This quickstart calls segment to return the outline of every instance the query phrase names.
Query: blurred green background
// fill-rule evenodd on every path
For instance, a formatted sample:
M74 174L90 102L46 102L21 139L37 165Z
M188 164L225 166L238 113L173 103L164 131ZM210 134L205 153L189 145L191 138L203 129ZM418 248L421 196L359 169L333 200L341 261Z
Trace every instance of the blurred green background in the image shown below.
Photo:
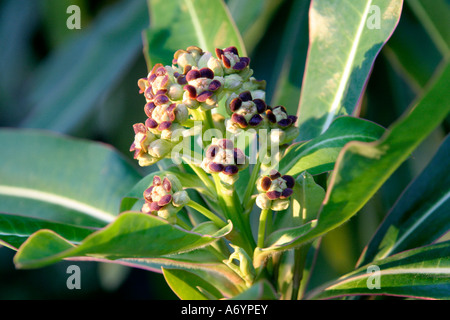
M142 31L149 26L148 6L145 0L1 0L0 5L0 127L38 128L111 144L131 161L132 155L128 150L134 136L132 124L142 121L144 100L138 93L137 80L147 75L147 66L143 54ZM377 59L363 100L360 116L378 123L386 127L396 120L423 90L448 52L450 0L406 0L399 26ZM276 101L281 80L288 83L289 99L281 102L294 114L297 107L308 46L308 0L230 0L226 3L244 40L256 78L267 80L267 101ZM14 251L0 246L0 299L91 299L110 298L137 299L177 299L160 274L114 265L89 262L64 262L38 270L15 270L12 261ZM395 173L354 219L323 238L310 287L314 287L353 269L360 254L379 224L402 191L430 160L445 135L449 132L450 122L446 122L434 132ZM81 269L81 290L67 290L67 266L77 264ZM66 12L67 7L74 4L81 8L81 29L67 29L66 21L70 14Z

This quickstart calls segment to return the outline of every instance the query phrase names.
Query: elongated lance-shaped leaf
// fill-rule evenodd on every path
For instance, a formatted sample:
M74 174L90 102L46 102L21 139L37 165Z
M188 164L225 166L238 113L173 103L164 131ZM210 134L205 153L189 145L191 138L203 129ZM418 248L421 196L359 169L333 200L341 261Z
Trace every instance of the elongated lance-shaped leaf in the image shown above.
M136 183L141 177L133 167L119 154L111 147L107 145L34 130L1 129L0 134L0 144L2 148L2 155L0 159L0 211L5 213L16 214L68 224L91 227L101 227L114 220L119 212L119 207L121 199Z
M450 167L448 163L450 156L450 136L448 136L430 163L402 194L386 218L380 226L361 257L359 265L367 264L371 261L381 259L404 250L430 244L436 240L450 229Z
M235 46L238 50L241 57L246 55L245 47L238 31L223 1L219 0L175 0L171 1L159 0L148 0L150 15L150 28L145 32L144 39L144 49L149 69L153 64L160 63L167 64L172 61L174 52L180 49L185 49L189 46L197 46L206 51L214 53L215 48L222 48L230 46Z
M231 223L211 235L206 235L188 231L172 225L159 217L135 212L127 212L121 214L116 220L103 229L96 232L86 238L79 246L75 246L54 232L46 230L39 231L32 235L19 249L13 260L18 268L36 268L57 262L64 258L88 256L107 259L136 258L154 258L170 254L174 254L203 247L224 236L230 232L232 228Z
M22 127L47 129L65 133L72 132L90 115L101 98L111 90L142 49L141 31L149 25L145 0L126 0L119 3L103 14L92 27L86 29L82 35L69 42L53 53L36 73L32 85L27 87L28 101L33 107L32 111L27 113L21 124Z
M450 299L450 241L420 248L400 253L388 258L375 261L356 270L323 287L313 291L308 295L307 299L326 299L340 296L355 295L390 295L428 299Z
M280 234L273 246L255 251L255 260L260 261L266 256L276 251L282 251L301 245L334 229L346 222L359 211L391 175L410 155L413 150L443 121L450 111L450 97L447 93L447 88L450 77L450 64L439 74L431 87L418 103L414 104L386 133L380 140L370 143L355 141L348 143L339 154L318 219L317 224L312 226L304 225L290 230L289 235L283 239Z
M299 140L308 140L324 133L336 116L353 114L359 103L374 61L379 52L394 30L399 20L403 2L402 0L371 0L355 1L313 0L309 13L310 23L310 44L305 74L298 113L299 118L298 123L300 130Z
M52 230L60 234L72 243L79 243L90 234L98 229L93 228L89 228L66 224L58 223L52 221L24 216L0 213L0 243L14 250L20 247L27 238L32 234L42 229Z
M332 170L341 149L350 141L357 141L372 142L378 140L385 131L382 127L372 122L366 120L348 116L343 116L336 119L331 125L325 133L305 143L300 142L292 145L286 151L278 166L281 173L296 176L307 170L310 174L317 174Z

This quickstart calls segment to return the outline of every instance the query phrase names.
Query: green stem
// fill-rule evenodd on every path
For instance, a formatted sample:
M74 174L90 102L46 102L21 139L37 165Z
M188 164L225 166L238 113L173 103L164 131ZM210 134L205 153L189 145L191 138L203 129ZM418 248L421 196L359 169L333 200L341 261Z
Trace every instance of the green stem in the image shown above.
M259 248L263 248L264 246L265 234L266 228L266 224L269 213L273 212L270 210L272 209L262 209L261 212L259 222L258 234L257 245Z
M206 120L206 124L207 126L206 130L208 129L215 128L215 125L212 117L212 113L211 110L206 110L204 113L204 119Z
M210 192L214 194L215 188L213 181L212 181L204 170L196 165L189 159L185 157L181 158L188 164L195 173L202 181L205 185L205 187L209 189Z
M191 230L191 227L183 221L178 217L177 216L177 220L176 224L188 231Z
M259 175L260 168L261 164L259 157L257 157L257 162L253 167L250 179L244 194L243 200L243 204L244 208L247 208L247 204L249 203L251 197L256 186L256 182Z
M222 228L226 226L226 223L212 212L208 209L197 203L192 200L190 200L187 204L187 206L198 211L200 213L215 223L218 227Z

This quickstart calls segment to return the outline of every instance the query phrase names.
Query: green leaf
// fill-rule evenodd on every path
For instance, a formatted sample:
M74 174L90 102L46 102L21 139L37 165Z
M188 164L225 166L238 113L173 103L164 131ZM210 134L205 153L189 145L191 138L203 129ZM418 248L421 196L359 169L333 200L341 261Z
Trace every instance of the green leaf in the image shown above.
M162 268L165 280L178 297L183 300L208 300L210 296L216 299L223 298L218 290L210 283L206 281L202 278L189 271L178 269L174 269ZM205 291L207 292L205 295Z
M36 268L57 262L62 259L71 257L90 256L106 259L135 258L150 258L192 250L203 247L224 236L230 232L232 228L231 223L212 235L203 235L198 233L190 232L170 224L166 221L158 217L135 212L128 212L122 214L113 222L105 228L94 233L85 239L79 246L73 247L68 241L52 231L42 230L35 233L20 247L14 259L16 266L20 268Z
M388 258L376 261L370 265L366 265L344 276L320 289L315 290L308 295L307 299L326 299L340 296L353 295L392 295L416 298L433 299L450 299L450 285L449 281L450 275L450 242L445 242L400 253Z
M117 81L142 48L141 31L148 26L148 18L145 0L138 0L130 1L126 0L117 4L102 15L91 28L87 28L85 33L64 45L53 54L49 58L35 74L32 85L26 86L30 91L29 102L33 107L32 111L27 113L21 124L21 127L42 128L60 132L72 132L90 114L94 111L99 99L113 89Z
M154 64L159 63L167 64L171 62L174 52L180 49L185 49L189 46L197 46L206 51L214 53L215 48L222 48L230 46L235 46L238 50L241 57L246 55L245 47L237 29L223 1L219 0L176 0L172 1L156 0L148 0L150 12L150 27L145 33L145 45L144 50L149 68Z
M450 27L448 18L450 14L450 5L448 1L442 0L427 1L421 0L408 0L407 2L418 18L443 56L448 58L450 55Z
M370 143L355 141L348 143L339 154L319 216L316 225L305 225L291 229L284 239L281 233L273 246L259 250L255 254L256 260L262 260L265 256L277 251L281 251L299 246L332 230L346 222L359 211L399 166L408 158L411 153L445 118L450 110L450 97L447 93L447 85L450 80L450 65L447 66L420 101L405 112L404 116L393 125L380 140Z
M60 234L72 243L79 243L90 234L97 230L93 228L78 227L80 226L64 224L46 220L23 216L0 213L0 241L10 248L15 250L20 247L27 238L32 234L42 229L48 229Z
M402 194L388 215L380 226L361 257L359 265L368 263L372 261L381 259L404 250L430 244L438 239L450 229L450 220L448 216L450 205L450 167L447 162L450 157L450 136L448 136L430 163Z
M34 130L1 129L0 134L0 144L2 148L2 157L0 157L0 212L8 213L49 220L60 223L91 227L101 227L114 220L119 211L119 205L122 197L141 178L136 170L110 146L106 145Z
M296 0L292 5L286 24L285 29L281 35L282 37L281 43L275 63L273 79L277 79L274 87L269 86L267 93L268 96L272 96L271 101L271 106L282 105L286 107L288 114L296 114L298 107L300 97L300 93L305 66L306 56L308 49L308 16L309 2L302 0Z
M323 0L313 1L310 10L310 44L298 115L299 116L300 140L309 140L323 133L337 116L352 114L358 106L374 61L379 52L394 30L398 22L402 7L403 0L369 0L357 1L345 0L341 1Z
M341 149L350 141L361 141L370 142L379 139L385 131L382 127L372 122L357 118L347 116L343 116L336 119L331 125L325 133L305 143L298 143L294 144L287 149L279 164L281 174L296 176L306 170L313 175L332 170Z

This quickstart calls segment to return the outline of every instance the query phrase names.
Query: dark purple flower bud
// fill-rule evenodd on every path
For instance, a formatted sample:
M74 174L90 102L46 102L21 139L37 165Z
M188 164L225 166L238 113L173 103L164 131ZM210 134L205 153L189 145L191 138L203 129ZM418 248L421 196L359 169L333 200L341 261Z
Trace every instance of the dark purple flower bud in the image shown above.
M177 83L181 85L183 85L187 84L187 81L185 75L179 75L181 76L177 77Z
M281 194L281 192L277 191L273 190L275 191L269 191L266 193L267 197L271 200L275 200L279 198L280 198Z
M248 124L244 116L241 115L236 113L233 113L231 117L231 119L234 123L238 124L241 128L245 128L249 125Z
M237 166L235 165L227 165L223 170L222 172L227 175L233 175L237 174L239 170Z
M207 68L203 68L199 70L199 71L201 75L201 77L207 78L210 79L214 79L214 73L211 69Z
M158 123L153 119L152 118L148 118L145 123L145 124L148 128L153 129L158 127Z
M224 55L222 55L222 61L224 65L226 68L230 68L231 67L231 63L229 59Z
M145 125L142 123L138 123L133 125L133 129L135 133L135 134L140 133L146 133L147 130L146 129Z
M183 89L187 91L189 93L189 97L192 99L195 99L197 96L196 88L194 86L190 85L185 85Z
M214 91L218 90L221 86L221 85L220 81L216 80L213 80L209 85L208 90L213 91Z
M289 188L293 188L295 184L295 180L292 176L288 175L283 175L282 178L286 182L286 186Z
M271 179L269 177L265 176L261 179L260 183L261 185L261 189L265 191L268 191L271 185Z
M240 98L237 98L233 99L230 103L230 110L233 112L237 111L241 106L242 104L242 100Z
M266 113L268 120L272 123L276 123L276 117L274 113L270 110L267 110Z
M224 168L222 164L213 162L211 162L208 167L209 167L209 169L213 172L222 172Z
M234 142L228 139L221 139L220 141L219 139L217 143L220 148L225 149L233 149L234 147Z
M287 188L283 190L281 195L280 198L283 199L290 197L293 193L293 189L289 188Z
M283 119L277 122L277 124L281 127L285 128L291 125L292 123L292 121L288 118L284 119Z
M224 52L222 49L216 48L215 50L216 56L220 59L222 59L222 56Z
M154 81L157 77L157 75L155 74L151 74L149 78L148 79L149 83L153 83Z
M255 114L249 121L249 125L252 126L256 126L260 124L263 120L263 119L260 114Z
M198 102L204 102L208 99L213 95L213 92L209 91L205 91L201 93L196 97L198 98L196 98Z
M172 196L169 194L162 196L158 202L157 201L158 206L162 207L168 204L172 201Z
M155 74L158 76L162 76L166 74L167 73L166 69L162 66L161 66L156 70Z
M250 91L245 91L241 93L240 92L239 97L240 99L245 102L245 101L249 101L253 99L252 98Z
M271 180L274 180L280 177L281 177L281 175L278 171L274 170L271 170L269 174Z
M166 95L160 94L161 95L157 95L154 99L154 103L157 105L162 105L169 102L169 98Z
M246 57L240 57L240 62L247 64L246 65L247 67L250 63L250 58Z
M145 114L146 112L147 117L151 117L152 116L152 112L156 107L156 105L152 102L150 102L146 104L144 108Z
M170 192L172 188L172 185L170 181L167 177L165 177L162 184L165 191Z
M159 124L158 129L159 130L161 131L166 130L170 128L172 124L172 122L168 121L164 121Z
M151 202L150 205L150 211L154 212L155 211L159 211L162 207L160 206L155 202Z
M242 61L235 63L235 65L233 67L234 70L239 70L237 71L245 69L247 66L248 65L244 62L240 62Z
M150 100L153 99L152 87L150 86L145 90L144 95L146 98L146 99Z
M297 120L298 119L297 116L291 115L289 115L288 118L289 119L293 122L291 123L294 124Z
M196 79L201 77L201 74L199 70L193 69L189 71L186 75L186 79L188 82Z
M230 52L236 55L238 55L238 51L236 47L232 46L226 48L222 51L226 52Z
M161 185L162 182L160 177L158 176L154 176L153 181L153 185L156 186Z
M266 103L261 99L254 99L253 102L255 105L258 113L263 113L267 108Z
M156 96L161 94L164 95L166 94L168 90L166 89L160 89L156 92L155 96L156 94Z
M145 190L143 194L145 200L149 201L150 202L152 201L151 197L151 193L154 187L152 186L151 186Z

